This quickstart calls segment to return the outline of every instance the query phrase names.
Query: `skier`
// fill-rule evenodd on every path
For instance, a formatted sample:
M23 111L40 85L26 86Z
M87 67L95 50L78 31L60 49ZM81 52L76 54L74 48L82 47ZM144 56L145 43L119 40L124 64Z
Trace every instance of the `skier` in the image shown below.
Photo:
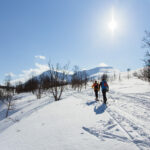
M102 80L99 85L99 90L101 88L103 96L103 101L105 105L107 100L106 93L107 92L109 91L109 87L105 78L103 76Z
M92 86L92 88L94 88L95 95L96 99L96 101L98 101L98 97L99 85L96 80L95 82Z

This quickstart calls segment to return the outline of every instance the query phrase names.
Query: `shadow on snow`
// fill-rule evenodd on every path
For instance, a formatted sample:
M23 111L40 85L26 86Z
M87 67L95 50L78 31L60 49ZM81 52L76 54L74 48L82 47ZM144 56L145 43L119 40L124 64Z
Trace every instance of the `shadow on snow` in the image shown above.
M100 114L104 113L107 107L106 104L103 104L97 107L97 106L94 107L94 111L96 114Z
M89 106L95 104L96 102L97 101L93 101L85 103Z

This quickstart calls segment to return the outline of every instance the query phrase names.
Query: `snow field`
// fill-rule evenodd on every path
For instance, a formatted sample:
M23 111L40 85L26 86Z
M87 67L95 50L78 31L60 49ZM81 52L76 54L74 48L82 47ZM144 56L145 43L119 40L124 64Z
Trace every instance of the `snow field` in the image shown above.
M149 85L141 80L135 79L131 79L129 80L116 81L109 84L111 91L107 94L108 98L108 102L107 106L102 103L102 101L96 102L94 99L94 94L91 88L91 83L89 83L89 87L80 93L70 90L65 92L61 101L55 102L50 98L46 96L39 100L36 100L34 96L30 93L17 95L16 98L20 98L15 101L15 108L17 111L12 112L8 118L0 121L0 145L1 149L6 150L48 150L52 149L57 150L80 150L78 149L95 150L99 149L104 150L140 150L150 150L150 126L149 128L150 120L150 92ZM100 95L100 100L102 100L101 93Z

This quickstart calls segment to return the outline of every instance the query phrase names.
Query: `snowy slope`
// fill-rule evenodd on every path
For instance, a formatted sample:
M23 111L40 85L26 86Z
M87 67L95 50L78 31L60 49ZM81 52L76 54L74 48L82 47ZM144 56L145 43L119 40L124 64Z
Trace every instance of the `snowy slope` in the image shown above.
M88 77L89 78L93 77L91 78L97 78L104 74L105 73L107 73L109 75L113 75L114 73L119 74L120 71L116 69L112 68L114 67L108 66L96 66L98 67L93 67L95 68L81 70L80 72L86 72ZM35 77L37 79L39 79L40 76L45 76L49 75L49 71L46 71L41 74ZM73 73L74 72L69 72L68 76L68 80L71 81L71 80ZM61 70L59 73L60 77L62 73L61 74Z
M63 100L57 102L53 102L52 98L45 96L40 100L36 100L34 96L29 93L25 94L16 95L16 99L15 106L16 112L11 112L9 118L0 121L0 148L3 150L51 150L49 149L58 150L95 150L99 149L104 150L150 150L150 126L149 128L150 120L150 88L149 84L143 81L134 78L129 80L116 81L109 83L110 87L110 91L108 94L108 103L106 107L101 101L95 103L94 94L91 88L91 83L89 83L88 89L85 89L80 93L70 90L66 91L63 96ZM100 101L102 98L100 92Z

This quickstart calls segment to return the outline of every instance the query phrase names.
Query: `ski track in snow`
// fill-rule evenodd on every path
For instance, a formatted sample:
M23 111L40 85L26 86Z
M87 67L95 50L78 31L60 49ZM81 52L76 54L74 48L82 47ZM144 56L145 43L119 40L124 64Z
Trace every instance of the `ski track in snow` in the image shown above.
M150 109L150 95L147 94L146 96L142 94L129 94L127 95L119 93L115 93L114 91L110 91L108 94L108 103L105 109L103 106L104 105L100 105L101 101L100 102L92 101L94 94L95 93L92 93L90 89L89 89L84 92L82 92L82 94L77 93L79 94L74 95L74 97L84 99L88 97L86 104L88 106L92 105L94 106L94 110L96 114L100 114L106 112L108 113L111 119L109 121L107 125L108 126L109 124L109 126L105 132L105 130L101 131L101 129L93 127L87 128L88 127L83 127L84 130L93 135L101 139L102 140L104 140L104 138L110 138L122 141L135 143L134 144L141 150L149 150L150 148L150 129L146 130L144 124L143 126L139 124L135 121L130 119L129 118L136 117L137 121L139 118L145 121L147 120L150 124L149 115ZM116 123L126 134L126 137L124 137L110 133L110 132L107 131L109 130L116 127ZM144 113L139 116L136 114L138 109L142 109L145 111L143 112L147 111L149 112ZM126 109L129 107L127 106L133 106L129 109ZM132 117L127 118L127 116L131 116ZM114 108L111 107L112 104ZM128 115L123 115L123 114L127 114ZM120 103L117 102L120 101ZM136 109L133 108L136 107Z
M135 123L131 122L130 120L123 116L118 113L118 112L110 110L109 108L107 111L109 114L119 125L127 134L130 138L130 142L131 141L136 144L137 148L138 146L140 150L149 149L150 145L150 141L149 143L150 137L148 136L149 135L145 133L142 128L138 127Z
M51 101L48 99L44 100L46 101L42 101L40 100L36 102L38 103L34 102L37 100L35 100L35 96L28 97L26 94L21 94L21 96L17 97L19 96L14 96L14 101L18 101L20 102L16 104L15 103L14 108L19 106L17 105L20 105L19 108L12 110L9 111L9 115L8 118L5 119L5 115L2 116L1 119L1 123L4 124L6 125L4 126L0 126L0 133L4 132L6 129L18 122L24 118L27 117L36 111L37 111L53 101ZM27 101L22 101L22 99L25 95L28 99ZM3 109L4 115L6 113L6 109Z
M129 110L127 105L124 109L124 105L120 107L119 104L117 108L116 106L114 111L110 107L107 111L110 115L111 117L115 119L118 123L125 131L130 137L133 142L138 146L140 150L148 150L150 147L150 133L149 135L150 131L148 128L147 132L144 131L146 126L142 125L136 121L131 120L131 118L136 118L136 120L142 119L142 120L146 121L146 120L150 122L149 117L150 117L148 112L147 112L145 117L145 110L148 111L150 111L150 109L146 108L150 105L150 98L148 99L143 98L143 95L142 97L140 96L139 98L138 94L132 94L135 96L117 93L118 97L118 100L122 100L127 102L127 101L129 102L125 104L130 106L132 103L132 106ZM137 115L137 108L144 109L144 113L140 115ZM116 98L115 92L110 92L109 98L114 101L116 99L112 96L115 95ZM115 110L119 109L119 111L118 112ZM146 107L141 107L144 105ZM124 114L129 114L127 115L122 115ZM128 118L126 117L124 116L128 116ZM136 109L133 108L137 107L136 108ZM123 100L122 98L123 96Z

